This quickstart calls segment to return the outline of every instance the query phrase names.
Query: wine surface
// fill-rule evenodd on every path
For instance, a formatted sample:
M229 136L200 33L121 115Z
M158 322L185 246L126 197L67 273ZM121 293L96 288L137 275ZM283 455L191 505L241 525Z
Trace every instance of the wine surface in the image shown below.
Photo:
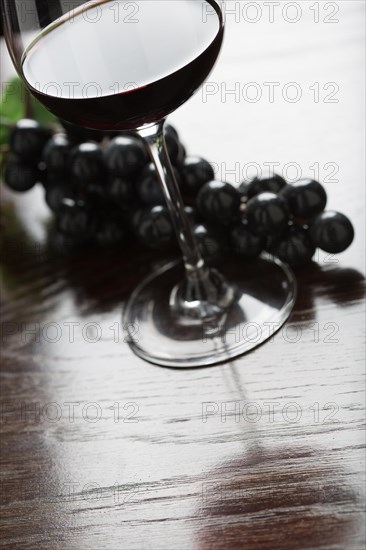
M102 1L87 3L61 17L42 31L25 51L22 63L23 75L32 93L58 116L87 127L102 129L132 129L158 120L175 109L192 95L206 78L216 60L222 43L223 25L221 13L217 5L210 0L143 0L136 2L121 0Z

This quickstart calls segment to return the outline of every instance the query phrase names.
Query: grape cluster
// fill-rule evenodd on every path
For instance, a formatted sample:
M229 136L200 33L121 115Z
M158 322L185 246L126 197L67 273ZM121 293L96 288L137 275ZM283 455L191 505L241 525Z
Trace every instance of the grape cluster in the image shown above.
M349 218L337 212L325 211L327 195L323 186L317 181L310 179L305 179L289 184L277 174L271 177L256 178L250 182L243 182L239 188L245 205L243 218L240 225L233 230L232 238L238 253L244 254L253 254L253 249L257 255L259 249L265 250L294 267L303 265L311 261L317 248L330 253L340 253L350 246L354 237L354 230ZM253 235L258 239L253 242Z
M8 186L15 191L26 191L38 183L43 185L47 204L55 215L55 237L58 245L74 250L88 243L102 247L120 246L134 238L144 246L163 250L177 246L174 231L154 167L150 161L143 143L137 138L127 134L87 130L61 120L62 128L52 132L33 120L23 119L12 130L9 141L10 151L5 164L4 179ZM303 265L311 260L317 247L331 253L340 253L351 244L354 234L351 222L341 213L324 211L327 201L325 190L320 183L307 178L290 185L278 174L242 183L238 189L227 183L215 180L215 174L209 162L198 156L188 156L175 128L167 124L165 132L166 145L186 206L186 212L201 252L209 265L218 265L230 254L240 258L254 258L265 250L293 266Z

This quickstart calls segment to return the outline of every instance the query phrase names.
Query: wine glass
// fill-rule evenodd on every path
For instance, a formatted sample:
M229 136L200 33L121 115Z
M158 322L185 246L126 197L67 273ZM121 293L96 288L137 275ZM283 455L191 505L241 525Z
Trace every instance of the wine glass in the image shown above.
M129 336L129 344L136 354L152 363L174 367L195 367L209 365L230 359L254 348L272 336L288 318L294 303L296 291L294 276L289 268L278 260L264 256L238 269L229 261L218 270L207 268L198 249L174 175L164 141L165 118L194 94L209 74L219 54L224 34L223 4L217 0L95 0L91 2L68 0L0 0L4 19L4 35L15 67L31 93L56 115L76 124L90 128L133 132L144 140L160 181L184 261L172 262L148 276L132 294L125 309L123 321Z

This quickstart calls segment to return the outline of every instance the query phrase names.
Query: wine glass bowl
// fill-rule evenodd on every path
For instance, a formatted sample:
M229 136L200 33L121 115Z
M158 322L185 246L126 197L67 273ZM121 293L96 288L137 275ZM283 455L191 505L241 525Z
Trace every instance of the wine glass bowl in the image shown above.
M123 320L132 350L140 357L157 364L174 367L191 367L206 366L232 358L254 348L272 336L288 318L295 300L296 284L291 270L279 260L264 256L239 268L228 261L217 271L207 267L199 251L190 221L187 216L165 144L164 133L165 117L185 102L194 94L213 68L219 54L224 34L224 17L219 0L140 0L132 2L125 0L96 0L89 2L54 0L0 0L3 15L6 41L15 67L31 93L56 115L68 121L88 128L115 131L133 131L145 144L156 171L182 254L183 262L174 262L153 273L138 286L131 296L125 308Z
M5 0L4 4L9 7L5 14L7 25L19 26L19 33L10 35L17 38L17 46L12 48L12 56L18 71L32 93L56 115L69 121L89 128L112 130L134 130L146 124L158 122L186 101L197 89L210 72L221 48L224 29L222 14L215 3L210 4L211 14L203 13L201 1L177 0L170 2L163 0L141 0L137 2L122 0L101 0L90 2L72 2L72 11L69 2L52 0L46 3L33 0L14 2ZM34 21L38 22L39 32L33 33Z

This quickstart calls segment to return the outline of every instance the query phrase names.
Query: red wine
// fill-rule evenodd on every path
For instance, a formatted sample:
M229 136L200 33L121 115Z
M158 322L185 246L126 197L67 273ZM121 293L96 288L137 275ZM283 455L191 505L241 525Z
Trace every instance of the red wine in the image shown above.
M122 130L134 129L159 120L182 104L197 90L211 70L218 56L222 42L224 28L222 14L217 4L212 0L141 0L137 2L127 2L123 0L100 0L83 6L66 14L44 29L24 52L22 63L23 75L32 93L54 114L71 122L94 129Z

